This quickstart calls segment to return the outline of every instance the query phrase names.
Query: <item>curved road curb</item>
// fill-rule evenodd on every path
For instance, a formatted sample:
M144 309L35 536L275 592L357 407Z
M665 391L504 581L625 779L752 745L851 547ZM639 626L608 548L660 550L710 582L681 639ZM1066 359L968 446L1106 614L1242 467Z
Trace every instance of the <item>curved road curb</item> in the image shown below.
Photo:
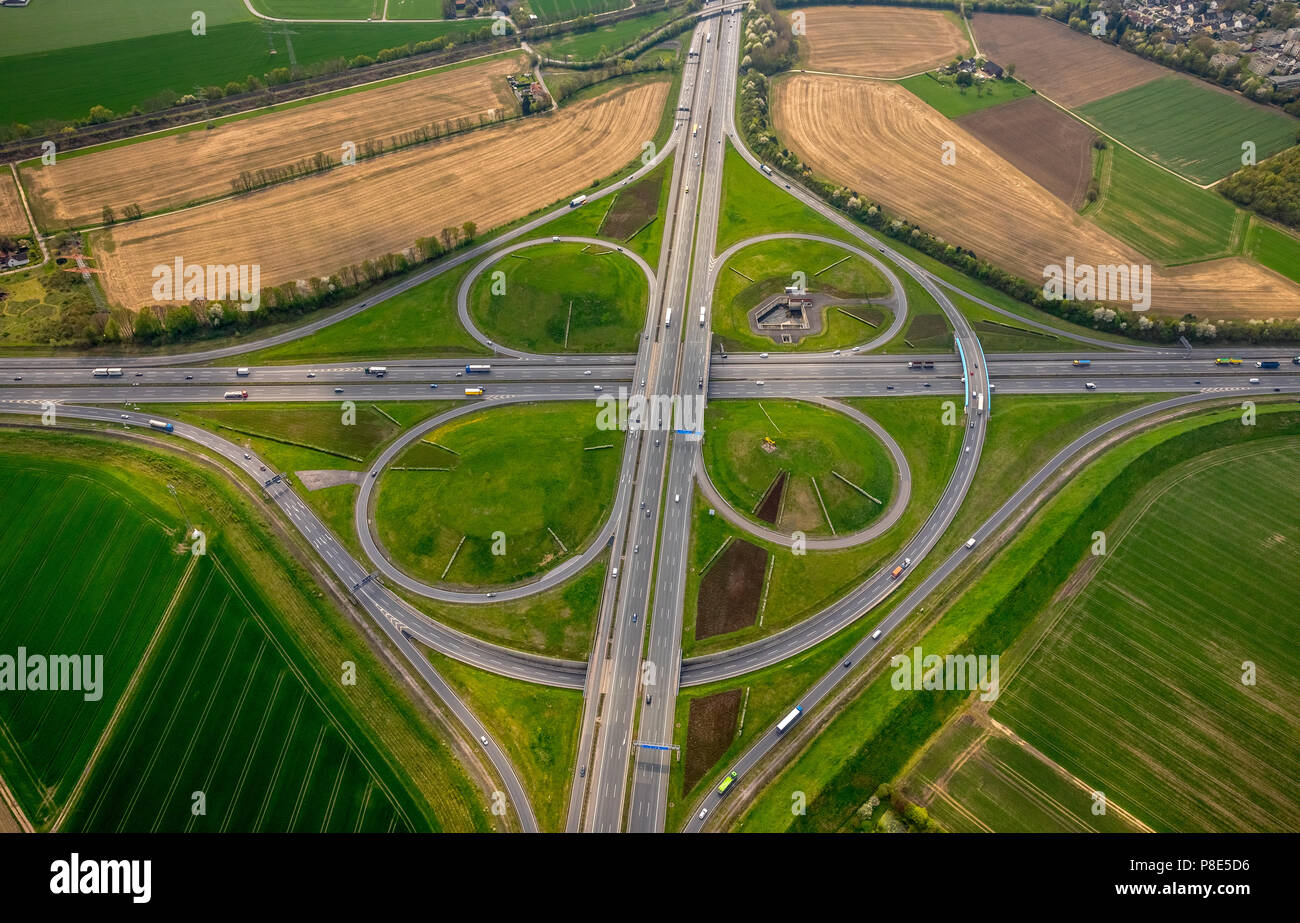
M878 437L889 452L895 464L895 492L882 517L867 527L857 532L837 536L805 539L804 546L812 550L828 550L850 548L877 537L893 527L906 509L911 494L911 472L906 458L897 442L877 421L854 408L826 398L809 397L796 399L821 406L829 410L843 413ZM707 499L717 507L727 521L751 535L774 544L790 546L791 536L753 521L737 510L722 496L713 483L702 458L696 473L697 483Z

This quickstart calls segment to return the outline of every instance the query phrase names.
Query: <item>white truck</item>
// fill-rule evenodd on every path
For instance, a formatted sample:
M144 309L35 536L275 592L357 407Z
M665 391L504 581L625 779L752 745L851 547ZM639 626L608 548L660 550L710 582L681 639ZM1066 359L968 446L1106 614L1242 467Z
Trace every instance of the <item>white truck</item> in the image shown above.
M703 327L705 325L706 317L706 306L700 306L699 322L699 326Z
M571 208L575 208L584 204L587 199L587 195L583 194L576 197L571 200L570 205Z
M672 308L667 308L665 312L665 316L664 323L665 327L671 327Z

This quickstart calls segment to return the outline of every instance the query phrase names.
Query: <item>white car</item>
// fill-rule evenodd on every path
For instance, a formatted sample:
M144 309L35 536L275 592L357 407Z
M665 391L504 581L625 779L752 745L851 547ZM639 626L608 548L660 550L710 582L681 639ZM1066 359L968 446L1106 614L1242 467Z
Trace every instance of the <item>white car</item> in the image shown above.
M1260 383L1260 379L1256 377L1257 378L1250 378L1249 381L1250 384L1258 384Z
M841 350L837 349L833 351L833 356L837 357L841 355Z
M480 736L479 741L485 746L487 746L489 742L487 736Z
M603 387L598 384L593 387L594 392L599 392L603 391Z
M756 386L762 386L765 384L764 380L758 380L755 382Z
M759 357L765 359L769 357L769 353L765 352L761 353L760 353Z
M698 815L698 819L703 820L706 816L708 812L708 807L701 809Z
M592 374L591 370L585 370L583 373L584 376L589 376Z
M558 236L553 236L552 239L553 242L558 242L560 241L560 237Z

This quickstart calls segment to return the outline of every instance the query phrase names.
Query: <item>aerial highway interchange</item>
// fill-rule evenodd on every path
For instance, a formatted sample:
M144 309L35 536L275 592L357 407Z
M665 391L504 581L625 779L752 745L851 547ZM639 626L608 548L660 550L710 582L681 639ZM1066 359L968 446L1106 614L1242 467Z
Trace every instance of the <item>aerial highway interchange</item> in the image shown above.
M792 196L853 236L859 256L884 255L935 299L955 333L953 352L873 355L907 320L905 297L888 330L854 348L825 353L720 353L708 322L717 274L730 253L756 241L816 235L765 235L716 252L725 147L729 142L755 169L761 166L733 124L742 4L710 2L689 38L692 49L681 83L676 127L666 145L621 184L634 182L674 154L658 271L629 253L647 278L650 294L639 349L632 355L545 355L494 343L475 327L466 303L475 276L503 256L548 241L524 238L572 209L559 207L326 317L249 343L148 358L0 358L0 412L39 414L147 431L160 414L133 410L133 405L219 401L230 388L246 389L249 402L462 401L405 432L368 464L355 508L355 534L368 559L358 560L299 496L291 478L218 433L175 419L170 437L197 444L261 489L483 749L503 782L521 830L538 830L528 793L501 745L417 649L416 643L486 671L584 693L584 705L565 823L570 832L660 832L666 829L674 718L679 688L738 677L808 650L859 619L879 627L794 702L807 722L858 663L880 644L962 563L971 546L963 545L906 588L890 576L893 561L820 613L760 640L714 653L682 659L682 625L694 491L720 501L704 469L698 432L633 429L625 443L611 513L582 551L533 580L490 592L441 587L402 572L378 545L370 516L377 475L412 441L452 420L490 408L537 401L593 401L597 392L728 399L764 396L827 402L846 397L933 395L956 405L964 432L953 472L932 512L897 555L914 569L934 552L977 482L987 427L1002 394L1141 393L1175 395L1129 411L1083 434L1037 471L971 537L982 543L1071 463L1116 432L1162 414L1210 401L1300 394L1300 368L1288 365L1253 383L1255 357L1278 358L1276 348L1235 350L1247 361L1242 367L1215 366L1211 350L1114 344L1078 334L1076 353L989 353L949 295L958 289L855 225L793 179L764 169L773 196ZM459 288L459 321L491 353L491 373L469 380L463 360L371 358L363 362L236 366L239 355L307 337L463 264L475 266ZM610 562L588 661L563 660L511 649L438 623L393 590L463 606L521 599L555 587L607 554ZM773 726L729 766L742 781L763 761L782 760L782 734ZM717 798L711 785L689 814L685 831L707 830ZM891 526L892 518L861 534L822 540L824 547L851 547ZM769 540L784 536L736 517L735 524ZM556 241L617 246L600 238L557 235ZM910 475L899 451L902 499L905 506ZM463 401L471 384L483 388L479 400ZM94 374L97 367L121 368L111 379ZM616 190L612 186L590 194L589 203ZM382 363L382 378L365 372Z

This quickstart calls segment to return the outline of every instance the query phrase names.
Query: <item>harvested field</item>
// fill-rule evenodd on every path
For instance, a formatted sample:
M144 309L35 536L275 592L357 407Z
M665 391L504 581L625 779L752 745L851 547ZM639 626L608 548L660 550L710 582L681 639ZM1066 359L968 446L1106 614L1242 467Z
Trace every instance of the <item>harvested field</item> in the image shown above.
M1016 64L1016 77L1059 104L1072 108L1169 74L1165 68L1122 50L1071 30L1068 26L1042 17L976 13L971 22L980 52L1004 67Z
M701 580L698 603L695 636L697 641L751 626L755 623L761 596L768 554L767 550L737 538L718 557Z
M973 113L958 120L960 125L1017 168L1074 209L1082 205L1091 175L1093 130L1038 96L1033 96Z
M690 700L683 768L683 786L685 791L690 791L727 751L735 736L743 690L736 689Z
M5 168L0 174L0 235L15 237L30 235L31 231L19 197L18 190L11 172Z
M503 77L524 65L513 55L294 108L227 123L210 130L195 130L59 160L55 166L31 168L24 173L38 223L44 228L69 223L78 226L101 223L103 206L111 206L120 218L128 205L137 204L146 214L228 194L240 172L288 166L321 152L338 163L344 142L351 141L363 152L365 141L386 141L410 129L467 117L476 122L481 114L503 109L513 114L518 107Z
M804 9L808 44L808 69L874 77L898 77L925 71L969 51L968 38L952 17L941 11L885 7L857 7L831 6Z
M153 266L171 263L178 255L191 264L260 264L262 286L326 275L367 258L408 249L417 237L437 234L442 228L473 220L482 232L528 214L620 169L640 152L642 142L655 134L667 92L667 81L624 86L556 112L391 154L339 170L184 212L116 227L111 232L112 246L99 249L111 301L133 307L150 301ZM502 163L528 165L519 182L490 181ZM574 151L583 151L581 174L574 172Z
M785 484L787 480L788 472L782 469L776 477L761 501L755 513L755 518L765 523L774 524L780 511Z
M1146 264L1154 262L1077 214L1054 195L993 152L959 124L947 120L899 85L834 77L797 75L778 81L773 95L774 122L782 141L821 174L881 203L890 213L915 221L932 233L972 249L980 257L1031 280L1043 279L1043 268L1072 256L1078 264ZM1243 259L1223 259L1170 269L1153 268L1152 303L1154 310L1179 314L1191 312L1202 318L1295 316L1300 313L1300 287ZM956 143L956 164L941 165L941 145L950 139Z

